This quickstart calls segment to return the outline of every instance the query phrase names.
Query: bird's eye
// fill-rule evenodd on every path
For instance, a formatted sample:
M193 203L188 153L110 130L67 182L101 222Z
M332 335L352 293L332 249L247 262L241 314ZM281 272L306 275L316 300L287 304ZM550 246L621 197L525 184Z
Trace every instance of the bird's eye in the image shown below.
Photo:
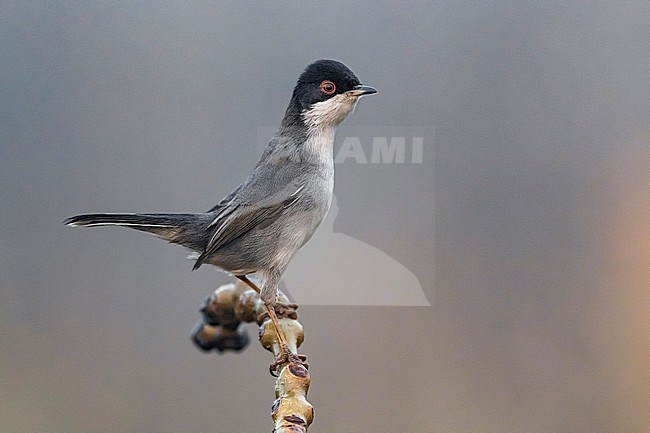
M320 88L321 92L327 95L332 95L336 91L336 87L334 83L332 81L326 80L322 82L321 81Z

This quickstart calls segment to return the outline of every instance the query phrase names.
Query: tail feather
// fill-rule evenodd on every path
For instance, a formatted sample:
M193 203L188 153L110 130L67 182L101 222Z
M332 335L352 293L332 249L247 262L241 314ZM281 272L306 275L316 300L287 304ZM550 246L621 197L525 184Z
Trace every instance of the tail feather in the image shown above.
M64 224L74 226L86 226L88 227L110 225L137 226L164 227L169 227L174 225L178 218L173 218L176 214L148 214L126 213L100 213L96 214L84 214L71 217L63 221Z
M155 214L121 213L100 213L98 214L84 214L71 217L63 221L64 225L89 227L106 226L123 226L150 233L170 242L180 244L194 250L202 250L205 244L204 233L206 223L205 218L201 218L201 214Z

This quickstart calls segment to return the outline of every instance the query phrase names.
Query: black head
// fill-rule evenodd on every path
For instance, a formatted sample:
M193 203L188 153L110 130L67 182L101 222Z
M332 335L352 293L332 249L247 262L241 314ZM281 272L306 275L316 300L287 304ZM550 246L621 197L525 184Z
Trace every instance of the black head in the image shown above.
M310 108L313 104L327 100L342 93L354 91L360 96L364 94L375 93L375 90L367 86L362 86L360 81L357 77L349 68L339 61L333 60L318 60L308 66L301 75L294 89L292 100L293 104L298 104L302 110Z

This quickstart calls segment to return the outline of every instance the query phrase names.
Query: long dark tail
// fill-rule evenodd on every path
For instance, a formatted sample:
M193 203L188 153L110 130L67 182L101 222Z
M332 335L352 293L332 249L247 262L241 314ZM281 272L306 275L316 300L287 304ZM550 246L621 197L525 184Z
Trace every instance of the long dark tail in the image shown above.
M63 223L70 226L83 226L87 227L106 226L124 226L137 230L151 233L167 241L185 246L196 251L202 251L206 243L206 237L205 230L209 222L205 214L119 214L104 213L100 214L86 214L74 216L66 219Z

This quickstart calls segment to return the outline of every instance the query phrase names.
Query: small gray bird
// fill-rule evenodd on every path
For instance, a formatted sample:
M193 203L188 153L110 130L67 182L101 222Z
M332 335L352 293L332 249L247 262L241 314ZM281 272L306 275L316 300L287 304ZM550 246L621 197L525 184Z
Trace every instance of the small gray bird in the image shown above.
M374 88L362 84L353 72L343 64L334 60L319 60L307 66L299 78L280 127L273 136L258 163L246 180L211 209L203 213L109 214L84 214L65 219L64 224L75 226L96 226L117 225L151 233L167 241L187 247L198 254L193 269L198 269L204 263L214 265L232 274L260 293L275 328L282 354L275 365L297 358L289 349L278 322L275 309L280 307L276 302L278 284L292 257L306 243L323 220L329 209L333 195L334 179L333 145L336 128L354 108L361 96L376 93ZM246 276L257 272L262 282L261 290Z

